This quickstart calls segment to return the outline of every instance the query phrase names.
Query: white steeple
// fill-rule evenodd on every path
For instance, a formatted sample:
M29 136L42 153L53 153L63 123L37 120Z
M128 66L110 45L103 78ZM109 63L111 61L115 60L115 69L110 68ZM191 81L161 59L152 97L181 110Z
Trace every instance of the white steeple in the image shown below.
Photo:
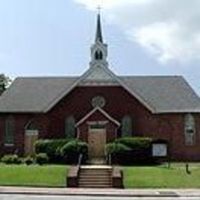
M97 16L97 24L96 33L95 42L91 47L91 58L90 67L108 67L107 56L107 43L106 45L103 41L102 29L101 24L101 20L100 11Z

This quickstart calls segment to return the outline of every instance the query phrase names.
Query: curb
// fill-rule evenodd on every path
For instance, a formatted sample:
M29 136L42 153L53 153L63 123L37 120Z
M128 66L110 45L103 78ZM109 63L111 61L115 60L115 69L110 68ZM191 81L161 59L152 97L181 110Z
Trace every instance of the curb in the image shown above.
M8 194L15 195L32 195L49 196L80 196L97 197L180 197L180 195L176 194L136 194L127 194L105 193L83 193L79 192L75 193L66 193L46 192L35 192L29 191L31 192L15 191L7 191L3 192L0 192L0 194L10 195Z
M142 197L151 198L161 198L165 197L172 198L186 197L184 198L191 197L199 197L200 200L200 190L189 191L181 190L153 190L122 190L92 190L77 190L72 188L64 190L66 189L58 190L55 187L52 191L51 188L46 188L42 189L36 188L29 188L23 187L25 188L10 187L8 188L0 187L0 194L9 195L18 195L47 196L74 196L95 197L134 197L138 198Z

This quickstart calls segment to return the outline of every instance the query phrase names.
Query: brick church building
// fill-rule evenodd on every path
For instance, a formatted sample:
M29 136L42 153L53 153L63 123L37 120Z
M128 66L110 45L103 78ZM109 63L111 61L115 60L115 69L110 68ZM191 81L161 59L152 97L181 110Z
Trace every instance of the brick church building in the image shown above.
M17 151L20 154L29 154L33 152L35 140L39 138L64 138L69 136L78 138L87 142L89 146L89 154L97 157L103 155L105 144L112 141L116 138L124 136L131 136L150 137L155 140L166 141L168 144L168 154L175 160L191 160L195 161L200 160L200 99L182 76L120 76L111 71L107 59L107 46L104 42L102 34L100 16L98 13L97 22L97 27L95 41L91 48L91 61L85 73L78 77L17 77L12 84L0 97L0 154L12 153ZM154 154L159 156L166 153L166 147L161 145L154 148Z

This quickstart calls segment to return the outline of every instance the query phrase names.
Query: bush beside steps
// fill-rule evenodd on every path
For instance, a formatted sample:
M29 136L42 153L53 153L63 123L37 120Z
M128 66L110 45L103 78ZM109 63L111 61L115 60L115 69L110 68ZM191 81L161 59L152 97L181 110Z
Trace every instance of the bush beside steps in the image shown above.
M49 159L49 163L53 163L70 164L77 164L78 160L80 154L83 154L83 162L86 162L87 158L88 151L88 147L87 143L81 141L77 139L60 139L52 140L54 139L50 140L38 140L35 144L36 153L39 154L44 153L47 155Z
M111 155L111 158L112 164L130 165L135 164L149 164L153 163L153 160L151 154L151 146L152 140L151 138L141 137L124 137L114 140L115 141L106 145L106 153L107 155Z

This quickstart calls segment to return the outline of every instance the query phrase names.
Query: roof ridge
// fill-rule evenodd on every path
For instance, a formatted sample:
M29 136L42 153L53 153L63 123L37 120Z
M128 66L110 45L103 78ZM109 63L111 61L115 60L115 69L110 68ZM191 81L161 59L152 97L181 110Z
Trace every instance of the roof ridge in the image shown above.
M155 76L155 78L160 77L162 78L167 77L184 77L181 75L118 75L118 77L127 78L136 77L141 78L145 77L144 78L148 77L152 78L150 77L154 78Z
M40 79L44 79L53 78L51 79L56 78L79 78L79 76L19 76L14 79L23 79L21 78L26 79L32 79L30 78L38 79L36 78Z

